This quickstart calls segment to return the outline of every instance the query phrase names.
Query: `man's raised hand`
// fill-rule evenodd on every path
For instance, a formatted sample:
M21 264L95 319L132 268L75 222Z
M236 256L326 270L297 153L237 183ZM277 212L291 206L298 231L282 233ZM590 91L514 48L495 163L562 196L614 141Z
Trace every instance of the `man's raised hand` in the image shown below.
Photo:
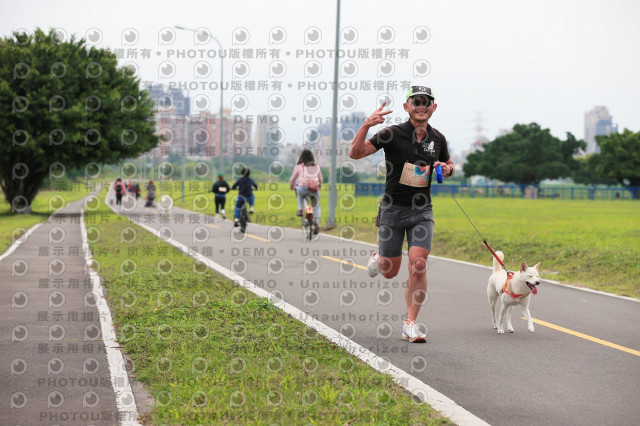
M392 112L392 110L382 111L384 107L386 104L386 102L383 102L381 106L369 117L363 122L370 127L383 123L384 123L385 119L384 116Z

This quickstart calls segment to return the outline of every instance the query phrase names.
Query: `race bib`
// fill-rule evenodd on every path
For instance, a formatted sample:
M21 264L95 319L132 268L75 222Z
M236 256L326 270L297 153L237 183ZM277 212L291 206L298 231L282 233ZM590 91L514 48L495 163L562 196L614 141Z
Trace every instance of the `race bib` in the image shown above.
M420 166L407 162L405 162L401 175L399 183L409 186L416 187L427 187L428 179L428 166Z
M218 191L221 193L226 193L227 191L226 187L219 187Z

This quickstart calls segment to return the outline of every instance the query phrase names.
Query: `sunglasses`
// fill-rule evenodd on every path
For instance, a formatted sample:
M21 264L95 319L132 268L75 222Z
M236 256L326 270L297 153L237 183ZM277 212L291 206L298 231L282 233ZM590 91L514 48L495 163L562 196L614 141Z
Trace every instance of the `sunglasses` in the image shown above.
M424 105L428 108L431 104L433 100L427 97L421 96L419 97L413 97L412 99L412 103L414 107L419 107L420 105Z

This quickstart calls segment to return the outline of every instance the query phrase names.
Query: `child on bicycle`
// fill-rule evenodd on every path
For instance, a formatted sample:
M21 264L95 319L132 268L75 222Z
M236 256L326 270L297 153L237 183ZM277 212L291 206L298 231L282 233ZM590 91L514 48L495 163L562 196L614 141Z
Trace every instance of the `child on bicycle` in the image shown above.
M304 149L301 154L290 178L290 188L296 191L298 209L297 216L303 216L303 211L304 199L307 195L311 200L311 204L313 208L314 222L314 233L318 235L321 215L320 200L320 190L323 180L320 168L316 163L313 154L309 149Z
M234 211L234 227L239 226L240 213L243 203L247 202L250 206L249 213L254 214L254 206L255 198L252 191L258 189L257 185L250 177L250 168L242 168L241 173L241 177L235 182L231 188L233 190L238 188L239 193Z

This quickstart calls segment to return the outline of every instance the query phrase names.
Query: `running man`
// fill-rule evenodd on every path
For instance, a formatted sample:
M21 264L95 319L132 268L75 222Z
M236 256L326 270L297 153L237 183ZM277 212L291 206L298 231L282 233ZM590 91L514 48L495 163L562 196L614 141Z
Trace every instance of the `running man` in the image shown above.
M370 128L385 122L384 116L393 111L383 111L384 104L366 119L354 138L349 154L352 159L360 159L375 153L380 149L384 150L386 161L386 178L385 191L379 210L376 224L379 228L379 250L368 261L368 274L373 277L380 273L389 280L398 274L402 258L402 249L406 232L409 250L409 277L404 292L407 309L407 317L403 324L403 338L412 342L426 342L426 336L415 323L426 296L427 284L426 274L428 257L431 249L434 223L430 192L432 173L436 166L441 165L444 177L451 177L455 172L455 167L449 155L446 138L428 123L437 106L432 90L424 86L412 86L406 97L404 108L410 119L401 124L383 128L369 140L365 140Z

